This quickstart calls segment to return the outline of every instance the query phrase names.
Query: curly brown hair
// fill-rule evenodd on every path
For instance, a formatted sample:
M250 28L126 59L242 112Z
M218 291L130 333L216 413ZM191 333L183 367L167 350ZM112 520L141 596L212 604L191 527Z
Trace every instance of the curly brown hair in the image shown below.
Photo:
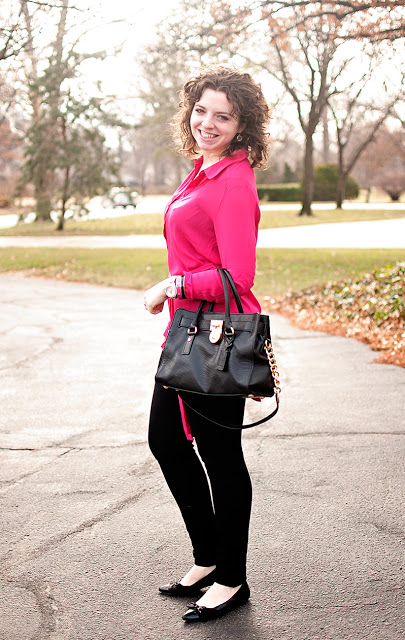
M191 132L190 119L195 103L200 100L203 91L207 88L224 92L232 106L240 124L243 125L242 140L233 139L224 152L224 156L230 156L239 149L245 148L248 152L250 162L252 167L261 167L266 163L269 134L265 131L270 119L270 109L263 95L261 86L254 81L250 74L236 68L220 65L210 65L201 69L191 78L186 82L180 94L179 109L172 122L175 135L181 151L187 158L194 158L200 155L197 144Z

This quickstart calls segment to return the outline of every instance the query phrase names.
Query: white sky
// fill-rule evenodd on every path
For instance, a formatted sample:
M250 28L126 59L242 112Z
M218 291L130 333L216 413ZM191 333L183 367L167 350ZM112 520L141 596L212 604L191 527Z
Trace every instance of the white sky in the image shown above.
M111 20L124 19L126 24L114 26L115 36L130 36L133 46L136 47L147 42L153 34L153 26L170 14L177 4L177 0L93 0L95 8L100 4L102 14Z
M89 32L82 41L84 50L106 50L110 52L117 48L122 46L122 52L112 56L103 62L99 68L102 73L103 84L105 91L122 95L126 95L126 88L133 80L136 73L133 63L140 49L153 39L155 25L173 12L179 0L88 0L88 5L93 6L96 14L104 16L102 21L105 26L100 26ZM119 23L110 24L114 21L123 20ZM96 70L98 64L94 68L94 73L99 74ZM100 23L99 17L96 23Z

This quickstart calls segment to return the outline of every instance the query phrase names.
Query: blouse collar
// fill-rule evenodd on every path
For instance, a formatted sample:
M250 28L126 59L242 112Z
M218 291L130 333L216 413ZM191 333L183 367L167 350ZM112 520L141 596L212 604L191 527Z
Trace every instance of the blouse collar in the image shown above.
M221 172L228 166L235 163L240 162L246 159L248 155L246 149L240 149L231 156L226 157L214 164L208 167L204 171L205 175L210 179L215 177ZM202 156L194 161L196 173L198 172L203 162L203 158Z

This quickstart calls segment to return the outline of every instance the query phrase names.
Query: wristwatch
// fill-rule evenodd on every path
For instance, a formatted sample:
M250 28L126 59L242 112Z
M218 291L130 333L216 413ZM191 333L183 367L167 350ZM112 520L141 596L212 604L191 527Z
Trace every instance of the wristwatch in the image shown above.
M165 293L168 298L173 299L177 298L177 289L176 285L175 278L169 278L169 283L167 287L165 289Z
M165 289L165 294L167 298L174 299L176 298L183 299L186 297L185 291L185 287L184 283L185 277L183 276L178 275L174 276L169 276L169 283Z

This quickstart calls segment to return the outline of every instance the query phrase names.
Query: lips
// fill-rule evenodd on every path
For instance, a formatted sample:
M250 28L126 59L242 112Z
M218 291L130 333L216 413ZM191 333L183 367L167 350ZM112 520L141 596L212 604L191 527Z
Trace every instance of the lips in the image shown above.
M203 130L198 130L200 135L202 138L207 140L217 138L215 137L219 137L215 134L212 134L201 131Z

